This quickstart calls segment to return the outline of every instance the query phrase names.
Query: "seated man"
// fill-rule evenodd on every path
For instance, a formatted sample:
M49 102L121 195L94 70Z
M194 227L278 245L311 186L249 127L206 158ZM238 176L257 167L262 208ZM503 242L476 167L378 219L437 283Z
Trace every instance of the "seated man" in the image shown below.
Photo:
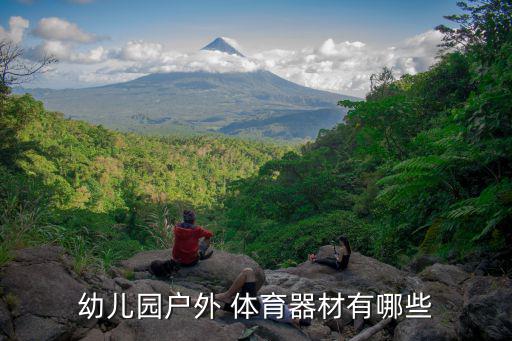
M214 251L206 252L210 244L210 239L213 235L213 233L195 224L195 212L186 209L183 213L183 222L175 226L173 230L174 236L174 243L172 251L172 260L182 266L191 266L197 264L198 260L209 258Z
M149 272L159 278L165 279L178 272L181 266L193 266L201 259L208 259L214 251L206 252L210 244L210 238L214 235L209 231L195 224L195 215L193 211L184 211L183 214L184 221L173 228L174 238L174 242L171 259L163 261L159 260L153 261L149 267Z
M259 314L258 317L263 318L264 316L264 307L265 303L262 301L261 297L257 295L256 286L256 277L253 268L244 268L242 271L233 282L230 288L226 292L220 293L215 295L215 300L225 303L223 310L234 312L234 310L231 304L237 293L244 297L248 294L249 297L254 297L258 299L253 305ZM288 323L296 327L300 328L300 326L309 326L311 323L310 319L306 319L292 318L292 313L287 305L283 304L283 314L282 318L278 318L275 314L267 314L267 318L282 323Z

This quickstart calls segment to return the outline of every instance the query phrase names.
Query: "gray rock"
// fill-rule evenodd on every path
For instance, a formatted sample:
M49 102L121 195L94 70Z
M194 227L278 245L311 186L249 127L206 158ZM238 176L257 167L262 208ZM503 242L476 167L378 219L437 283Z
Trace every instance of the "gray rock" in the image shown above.
M71 259L67 256L63 248L59 246L48 245L44 245L38 247L28 248L17 250L14 254L13 261L19 263L29 263L34 264L52 262L58 262L60 263L65 262L68 264L70 264Z
M308 261L301 264L296 267L283 269L283 271L302 277L314 280L319 279L332 288L340 287L341 282L345 292L352 291L353 293L358 292L391 293L401 292L405 285L405 281L406 273L390 265L381 262L356 252L352 252L348 268L341 272L326 266L313 263ZM319 258L332 253L332 246L323 246L317 254ZM332 286L333 282L336 285Z
M414 258L405 268L406 271L415 272L413 273L418 273L425 269L427 267L440 262L440 260L438 257L431 255L427 255L423 254L425 255L420 255Z
M226 324L222 324L214 320L204 319L197 319L181 316L173 316L167 320L144 319L140 320L128 320L124 321L117 327L111 331L111 341L130 341L181 340L191 340L204 341L205 339L212 341L237 340L244 330L244 326L240 323Z
M446 325L441 321L437 319L405 319L397 325L397 326L394 330L394 334L393 341L444 341L457 340L457 336L453 327L451 324Z
M423 281L417 277L408 277L408 290L405 294L417 293L422 292L426 295L430 295L430 300L431 306L429 310L430 319L423 319L405 318L407 299L404 295L402 300L403 314L397 326L394 331L394 340L400 341L457 340L456 328L459 314L462 308L463 299L460 287L453 287L438 281Z
M146 251L138 253L130 258L126 260L122 260L119 265L126 269L134 271L147 271L151 262L155 260L161 260L170 259L171 254L171 250L153 250L149 251Z
M14 329L13 324L11 319L11 315L6 305L3 301L0 301L0 331L5 335L11 338L14 338Z
M191 281L197 281L208 287L212 287L219 286L225 288L229 287L233 281L244 268L251 268L255 271L257 280L257 288L259 289L265 281L265 274L259 265L252 259L245 255L237 254L233 254L218 250L214 250L213 256L206 260L200 261L197 265L189 267L182 267L174 277L178 280L183 279ZM171 250L158 250L156 251L148 251L139 253L131 258L120 263L125 268L138 272L146 272L150 264L154 260L161 260L170 258Z
M16 300L16 313L13 320L16 337L21 340L48 340L62 338L73 333L77 326L88 326L96 322L92 320L87 320L85 316L78 316L79 308L78 303L83 293L89 291L84 283L78 280L68 267L69 261L61 248L45 246L38 248L33 248L21 250L15 253L14 260L8 263L2 268L0 278L0 286L4 289L4 294Z
M506 277L500 278L485 276L477 276L466 283L464 299L465 303L459 321L459 335L461 339L474 340L508 340L512 339L512 280Z
M132 285L133 287L133 282L127 279L121 277L118 277L114 278L114 281L124 290L129 289Z
M276 270L265 270L267 284L259 292L267 294L273 292L277 294L284 294L290 297L292 293L312 293L317 297L325 293L329 296L335 296L338 292L344 296L353 295L359 292L368 294L387 293L401 293L408 286L407 273L371 258L354 252L351 256L348 268L341 272L326 266L307 261L294 267ZM332 255L332 246L323 246L317 254L318 258ZM378 316L375 317L373 322L378 321Z
M237 323L242 323L247 328L251 328L255 326L258 326L255 334L265 340L310 340L309 335L305 332L294 327L289 324L276 322L271 320L259 318L243 319L237 319L236 321L231 313L221 311L216 314L216 318L221 321L228 324Z
M441 264L437 263L431 266L430 266L423 270L420 274L420 278L425 281L438 281L450 286L459 286L466 280L470 277L470 275L458 267L454 265Z
M331 331L329 327L322 324L318 321L313 321L313 322L310 327L304 328L304 330L310 338L311 340L316 341L326 340L330 339Z
M343 308L342 315L341 319L335 319L331 318L324 322L325 325L329 327L332 331L337 332L339 332L343 330L344 326L353 324L352 314L350 310Z
M45 317L40 317L31 314L27 314L20 317L15 320L16 339L22 341L56 340L69 338L73 332L72 326L64 323L59 323L56 319Z
M20 314L34 314L36 315L68 319L73 321L77 319L79 307L78 303L82 295L87 289L85 285L76 280L65 266L59 263L48 262L44 263L40 261L33 263L25 263L9 262L2 270L2 274L0 280L0 286L4 288L5 294L13 295L19 299L20 309Z
M110 333L104 333L99 329L94 328L89 331L84 337L79 340L82 341L108 341L110 338Z

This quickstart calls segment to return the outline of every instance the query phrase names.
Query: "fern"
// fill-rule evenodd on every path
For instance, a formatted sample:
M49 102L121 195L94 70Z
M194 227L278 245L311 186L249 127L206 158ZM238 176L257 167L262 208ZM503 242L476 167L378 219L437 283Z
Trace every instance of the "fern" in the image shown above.
M488 236L503 222L512 216L512 183L508 180L504 180L499 183L491 185L486 188L476 197L460 201L452 205L447 213L444 215L445 219L455 222L484 226L473 239L473 241L478 241Z

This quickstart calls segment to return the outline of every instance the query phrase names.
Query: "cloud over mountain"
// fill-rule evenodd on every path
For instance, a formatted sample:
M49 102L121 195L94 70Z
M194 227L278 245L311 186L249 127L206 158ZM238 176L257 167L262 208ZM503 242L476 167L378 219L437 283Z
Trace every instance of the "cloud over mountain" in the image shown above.
M41 19L31 32L42 40L39 44L28 48L28 57L35 58L43 54L52 54L62 62L56 67L67 69L69 80L84 82L92 85L133 79L145 74L160 72L189 71L230 72L249 72L261 69L269 70L287 79L309 87L360 96L364 95L369 87L369 76L385 66L390 67L397 76L408 73L412 74L426 70L434 62L442 36L439 32L431 30L406 39L392 46L382 48L359 41L344 41L338 42L331 38L319 43L316 47L306 47L298 50L282 49L270 49L244 56L240 53L229 52L241 50L240 46L234 39L223 37L212 42L213 48L186 53L167 48L163 43L140 40L132 40L116 47L115 41L110 48L99 43L105 37L87 32L74 23L61 18L52 17ZM22 41L24 32L29 26L28 20L18 17L11 17L8 30L0 27L0 37L8 37L17 42ZM214 47L219 46L220 51Z
M370 74L375 73L385 66L390 67L397 76L408 73L413 74L424 71L434 63L438 49L437 45L441 42L441 34L436 31L428 31L404 41L394 46L382 49L370 46L361 42L351 42L347 41L337 43L332 39L327 39L318 48L308 49L308 48L298 51L277 49L261 52L253 56L267 68L281 76L306 86L339 92L357 93L361 94L368 90Z

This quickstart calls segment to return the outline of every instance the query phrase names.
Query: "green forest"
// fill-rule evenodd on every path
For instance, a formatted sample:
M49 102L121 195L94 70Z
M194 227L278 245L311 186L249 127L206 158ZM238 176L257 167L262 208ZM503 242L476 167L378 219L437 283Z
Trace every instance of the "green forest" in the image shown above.
M340 105L349 109L345 122L329 130L321 130L316 140L297 147L217 136L169 137L159 138L110 131L102 127L64 118L62 114L45 111L42 104L28 95L2 94L0 100L0 264L10 259L13 249L35 244L53 242L64 246L74 257L77 270L90 266L106 269L117 260L145 249L169 247L172 243L170 228L183 208L194 208L198 213L199 223L215 232L215 247L249 254L266 267L274 268L303 262L311 252L342 234L348 236L354 250L395 265L405 265L418 255L431 254L444 259L460 260L479 252L496 253L510 248L512 241L512 4L508 1L485 1L459 5L465 14L448 16L459 28L437 27L445 36L438 62L426 72L396 78L388 67L371 77L371 90L363 101L340 101Z
M177 137L159 138L113 132L102 127L63 118L62 114L45 111L42 104L28 95L20 96L10 95L2 97L0 123L0 195L1 261L5 263L13 249L40 243L54 242L63 245L75 256L78 268L91 265L107 268L117 259L125 258L143 249L170 247L172 241L170 228L184 208L193 207L201 213L199 221L212 229L219 198L225 195L228 182L251 175L265 162L279 157L290 148L267 143L212 136Z
M261 167L257 175L234 183L228 192L226 216L226 243L243 250L265 265L271 267L301 262L320 245L328 244L336 235L347 235L356 250L393 264L403 265L419 254L433 254L442 258L457 261L478 252L497 252L511 248L512 184L512 4L508 1L483 1L471 4L459 3L465 14L449 16L460 28L437 27L444 35L443 49L438 62L427 72L395 79L391 70L384 68L382 72L371 77L371 90L362 102L341 101L340 105L350 108L344 123L331 130L321 130L316 141L303 145L300 152L291 151Z

